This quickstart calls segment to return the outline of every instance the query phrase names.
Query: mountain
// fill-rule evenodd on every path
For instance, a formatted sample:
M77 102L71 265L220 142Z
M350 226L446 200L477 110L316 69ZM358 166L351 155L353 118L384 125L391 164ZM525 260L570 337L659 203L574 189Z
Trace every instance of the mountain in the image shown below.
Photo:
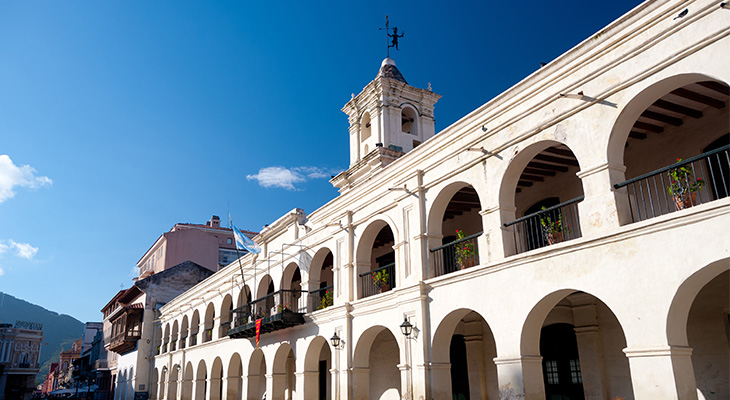
M48 371L51 362L58 361L61 349L68 349L74 341L81 338L84 331L85 324L68 315L56 313L8 294L0 292L0 322L14 324L17 320L35 322L43 324L43 344L41 348L40 360L41 368L36 378L37 383L41 383Z

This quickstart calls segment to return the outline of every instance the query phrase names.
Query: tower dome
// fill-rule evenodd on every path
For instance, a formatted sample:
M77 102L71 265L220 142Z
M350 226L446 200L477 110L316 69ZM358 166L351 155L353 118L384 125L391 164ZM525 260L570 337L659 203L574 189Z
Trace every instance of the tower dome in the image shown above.
M380 70L379 71L378 76L394 79L407 84L407 82L402 74L398 69L394 60L388 57L386 57L381 64Z

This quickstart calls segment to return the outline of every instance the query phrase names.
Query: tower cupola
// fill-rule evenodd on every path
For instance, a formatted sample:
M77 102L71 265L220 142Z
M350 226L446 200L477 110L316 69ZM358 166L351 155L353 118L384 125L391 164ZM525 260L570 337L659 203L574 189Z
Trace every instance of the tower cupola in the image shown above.
M357 96L353 95L351 100L341 109L349 116L350 152L350 168L367 158L374 158L373 152L388 154L382 163L383 166L414 148L435 134L433 109L435 104L441 96L428 89L422 89L409 85L393 59L388 57L383 60L377 75Z

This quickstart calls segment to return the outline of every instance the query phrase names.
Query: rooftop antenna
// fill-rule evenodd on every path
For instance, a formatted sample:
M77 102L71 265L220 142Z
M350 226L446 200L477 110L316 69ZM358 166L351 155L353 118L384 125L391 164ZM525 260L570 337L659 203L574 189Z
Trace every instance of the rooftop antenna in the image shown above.
M396 50L399 50L398 45L398 39L403 37L404 33L398 34L398 28L396 27L393 28L393 34L390 33L389 22L388 14L386 16L385 28L386 34L387 52L387 56L389 59L389 51L391 47L395 47ZM379 28L379 30L383 30L383 28Z

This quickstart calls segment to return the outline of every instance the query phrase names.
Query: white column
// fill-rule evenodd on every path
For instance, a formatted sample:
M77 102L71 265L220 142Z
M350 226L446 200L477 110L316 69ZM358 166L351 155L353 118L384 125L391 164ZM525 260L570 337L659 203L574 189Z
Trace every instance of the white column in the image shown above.
M482 217L482 224L484 231L483 235L478 239L480 264L485 264L492 260L501 259L505 257L516 253L516 248L514 242L513 228L504 226L503 221L507 222L515 219L516 207L496 206L487 208L479 212Z
M630 368L635 400L663 399L670 400L697 400L697 392L694 372L691 359L692 349L688 347L672 346L662 346L650 348L627 348L623 351L629 359Z
M545 394L542 369L542 356L519 356L511 358L495 358L494 361L497 367L500 398L512 399L539 400L545 400Z
M614 165L606 163L579 171L576 175L581 179L584 192L584 200L578 204L581 232L583 237L590 237L599 234L607 229L614 228L631 221L625 188L617 191L613 188L613 184L624 181L625 166Z

